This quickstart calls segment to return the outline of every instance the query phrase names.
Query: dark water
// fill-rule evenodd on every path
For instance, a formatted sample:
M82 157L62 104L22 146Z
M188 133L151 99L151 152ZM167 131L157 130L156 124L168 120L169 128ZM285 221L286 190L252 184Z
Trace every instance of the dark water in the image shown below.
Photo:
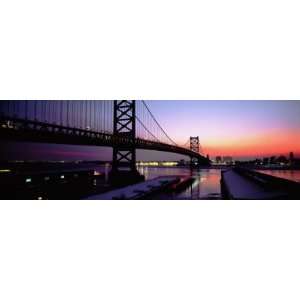
M193 184L181 192L176 194L164 193L159 194L153 197L156 199L220 199L220 188L221 170L217 169L211 169L191 170L188 168L171 167L167 168L143 167L139 167L139 172L144 175L146 180L154 178L159 176L170 175L187 175L191 176L196 179Z

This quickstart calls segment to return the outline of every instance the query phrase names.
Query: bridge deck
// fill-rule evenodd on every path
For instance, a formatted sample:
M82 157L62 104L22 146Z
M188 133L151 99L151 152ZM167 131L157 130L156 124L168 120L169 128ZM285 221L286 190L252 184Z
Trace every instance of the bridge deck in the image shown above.
M178 146L163 143L155 141L138 138L133 139L115 136L111 133L103 132L98 132L79 128L75 128L29 120L18 119L4 116L0 117L0 139L14 140L50 143L80 145L89 145L115 147L116 146L120 147L132 145L137 149L143 149L175 153L197 158L202 164L208 164L210 163L208 159L200 154L185 148Z

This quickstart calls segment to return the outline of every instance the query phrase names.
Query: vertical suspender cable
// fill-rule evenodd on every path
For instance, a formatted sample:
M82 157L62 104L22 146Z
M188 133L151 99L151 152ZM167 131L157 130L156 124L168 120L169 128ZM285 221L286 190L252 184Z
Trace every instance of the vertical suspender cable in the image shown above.
M106 101L104 101L104 132L106 132Z
M71 127L74 128L75 127L74 116L74 100L70 100L71 104L70 102L71 108Z
M67 120L66 118L67 127L69 127L69 102L70 101L66 100L67 110Z
M63 123L63 102L64 101L60 100L60 123L61 127Z
M27 121L28 115L28 109L27 104L28 106L27 100L25 100L25 118Z
M34 119L36 122L37 118L37 102L38 101L34 100Z
M93 104L94 108L93 110L94 112L94 127L95 131L97 131L96 116L96 100L94 100L93 102L94 106Z
M89 127L92 128L92 100L89 100L90 113L89 120L89 124L90 122Z
M13 117L16 117L16 101L17 100L13 101Z
M105 132L105 114L104 116L105 110L105 101L102 100L101 103L101 132Z
M96 118L95 116L96 122L96 127L98 133L99 130L99 115L98 111L99 107L99 102L100 101L96 100L95 106L95 110Z
M80 104L81 108L81 128L84 129L84 100L81 100L81 106Z
M84 129L88 128L87 127L87 100L84 100L84 105L85 113L84 122L84 126L85 128Z

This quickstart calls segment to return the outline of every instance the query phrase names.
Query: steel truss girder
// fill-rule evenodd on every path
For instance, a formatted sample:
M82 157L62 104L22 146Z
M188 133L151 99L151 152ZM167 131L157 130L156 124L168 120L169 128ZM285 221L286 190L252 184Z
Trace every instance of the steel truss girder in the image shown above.
M113 146L113 160L112 171L116 172L124 170L134 172L136 172L136 154L135 139L136 135L135 116L135 100L114 100L114 116L113 120L114 130L113 134L116 139L126 138L129 142L126 146L118 145Z
M117 101L118 100L114 101L114 134L118 135L122 135L131 136L133 139L135 136L135 103L132 99L132 101L125 100Z

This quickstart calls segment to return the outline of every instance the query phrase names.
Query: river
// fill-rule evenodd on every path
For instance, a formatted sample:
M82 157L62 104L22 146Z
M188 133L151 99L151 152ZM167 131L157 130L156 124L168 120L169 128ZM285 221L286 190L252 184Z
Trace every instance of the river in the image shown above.
M298 182L300 182L300 170L256 170L259 172L274 176L283 178Z
M188 176L192 176L195 180L192 185L188 187L180 193L173 194L167 193L161 193L152 197L155 199L190 199L194 200L199 199L221 199L221 193L220 189L221 169L204 169L196 170L198 169L191 170L187 167L151 167L141 166L137 168L139 172L144 175L146 180L152 179L159 176L174 175ZM300 170L257 170L257 171L271 175L295 181L300 182ZM98 170L102 172L104 171L106 175L106 180L107 180L110 167L100 167Z
M139 172L144 175L146 180L165 175L189 175L195 178L194 184L183 191L177 194L171 194L163 193L159 194L154 197L156 199L221 199L221 193L220 189L221 169L210 169L190 170L189 168L179 167L163 167L159 168L151 167L139 167ZM257 170L260 172L294 181L300 182L300 170Z
M217 169L212 169L190 170L190 168L178 167L163 167L159 168L151 167L139 167L138 169L140 173L144 175L146 180L154 178L159 176L172 175L181 175L185 176L187 175L191 176L195 179L194 183L183 191L177 194L163 193L158 194L153 197L155 199L190 199L194 200L199 199L221 199L220 188L221 170Z

